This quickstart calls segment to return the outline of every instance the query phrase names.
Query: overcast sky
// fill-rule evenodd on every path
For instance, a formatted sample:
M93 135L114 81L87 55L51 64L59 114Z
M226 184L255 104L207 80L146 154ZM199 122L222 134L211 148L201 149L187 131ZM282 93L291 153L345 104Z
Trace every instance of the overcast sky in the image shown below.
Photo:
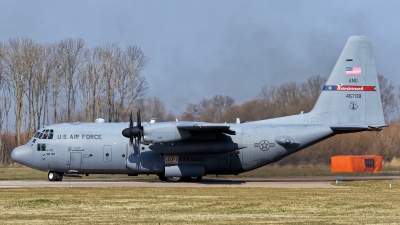
M232 96L238 104L255 98L263 85L277 85L291 81L302 82L312 75L329 76L331 71L349 36L354 35L365 35L371 38L374 47L378 73L384 75L397 86L400 85L399 67L400 61L400 1L349 1L300 1L296 0L290 1L213 1L98 1L36 1L0 0L0 41L4 42L16 37L20 38L27 37L41 43L53 43L65 38L82 37L89 47L109 43L118 43L122 47L129 45L138 45L150 60L143 73L149 84L148 97L159 97L166 105L167 109L177 113L184 111L187 103L195 103L218 94Z

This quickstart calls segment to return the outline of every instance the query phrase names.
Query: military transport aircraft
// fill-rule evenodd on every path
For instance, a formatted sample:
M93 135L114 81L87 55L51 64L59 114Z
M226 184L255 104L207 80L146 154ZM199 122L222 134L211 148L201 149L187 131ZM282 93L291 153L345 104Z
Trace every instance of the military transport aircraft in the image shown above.
M348 40L313 109L308 113L301 113L297 115L245 123L216 123L175 121L142 123L140 117L140 110L137 114L137 123L132 122L132 114L129 123L105 123L103 119L98 119L93 123L67 123L46 126L38 131L25 145L15 148L11 155L13 160L29 167L48 172L48 181L61 181L64 176L77 176L81 174L125 174L129 175L148 174L157 174L162 181L200 181L206 174L237 174L255 169L274 162L316 143L338 134L365 131L380 131L385 125L373 49L369 38L364 36L352 36Z

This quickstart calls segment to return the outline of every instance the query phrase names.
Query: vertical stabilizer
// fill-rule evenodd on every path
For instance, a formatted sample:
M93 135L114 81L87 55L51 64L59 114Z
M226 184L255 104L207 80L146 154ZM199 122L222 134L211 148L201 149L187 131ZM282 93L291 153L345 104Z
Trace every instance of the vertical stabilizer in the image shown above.
M370 38L363 36L351 36L348 40L321 93L313 109L308 114L308 123L313 124L324 124L339 128L364 126L373 127L380 127L385 126L376 67L374 57L374 53Z

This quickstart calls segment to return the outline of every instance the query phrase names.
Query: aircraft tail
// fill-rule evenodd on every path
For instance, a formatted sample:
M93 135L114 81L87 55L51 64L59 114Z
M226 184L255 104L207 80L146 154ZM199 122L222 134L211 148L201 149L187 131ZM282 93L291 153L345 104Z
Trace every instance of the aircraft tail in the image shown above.
M367 37L363 36L351 36L348 40L321 93L314 107L308 114L308 124L326 124L339 131L366 130L378 130L385 125L377 73L371 40Z

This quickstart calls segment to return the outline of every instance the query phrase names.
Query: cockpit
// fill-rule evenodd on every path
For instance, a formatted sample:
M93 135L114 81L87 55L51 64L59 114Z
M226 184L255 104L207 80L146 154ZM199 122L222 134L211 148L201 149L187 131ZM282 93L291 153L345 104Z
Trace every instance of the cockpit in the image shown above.
M34 138L41 139L53 139L53 129L44 129L46 130L38 131L34 136Z

